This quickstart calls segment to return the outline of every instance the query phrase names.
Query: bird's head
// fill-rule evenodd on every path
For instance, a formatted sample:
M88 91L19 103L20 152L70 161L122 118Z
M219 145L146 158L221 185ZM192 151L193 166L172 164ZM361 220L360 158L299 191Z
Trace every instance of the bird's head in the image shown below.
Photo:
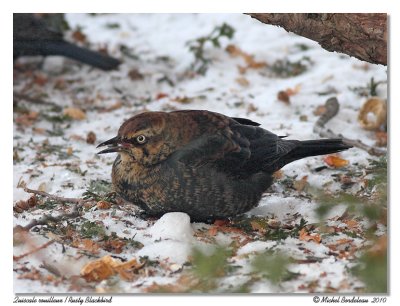
M106 141L98 145L97 147L109 146L107 148L97 153L98 154L110 153L117 152L121 155L121 159L146 165L152 165L160 162L166 159L176 148L176 142L172 138L178 136L167 128L169 120L169 114L164 112L146 112L135 116L125 121L119 129L117 136Z

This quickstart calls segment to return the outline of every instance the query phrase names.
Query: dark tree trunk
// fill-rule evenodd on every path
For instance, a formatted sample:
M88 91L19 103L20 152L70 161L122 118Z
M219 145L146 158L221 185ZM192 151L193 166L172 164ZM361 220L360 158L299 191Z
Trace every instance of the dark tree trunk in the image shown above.
M250 16L264 23L280 26L286 30L316 41L326 50L344 53L370 63L387 65L387 14L379 13L340 13L336 14L332 13L296 13L292 14L284 13L277 14L263 13L251 13Z

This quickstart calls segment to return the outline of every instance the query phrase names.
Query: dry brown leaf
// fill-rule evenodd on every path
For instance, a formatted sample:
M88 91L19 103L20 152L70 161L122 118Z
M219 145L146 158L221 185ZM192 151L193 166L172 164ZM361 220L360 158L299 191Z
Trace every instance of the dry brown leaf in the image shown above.
M145 262L141 263L139 263L136 259L132 259L128 261L114 266L114 270L118 273L121 278L125 280L132 280L135 276L135 272L140 269L144 266Z
M188 104L192 102L193 100L194 99L186 96L182 96L184 97L176 97L171 101L177 102L183 104Z
M213 225L218 226L227 226L225 225L229 224L229 220L225 219L216 219L213 224Z
M18 116L15 120L16 123L21 125L28 126L32 125L38 118L39 114L39 113L34 111L30 111L28 114L24 114L20 116Z
M246 64L245 68L242 66L238 66L240 74L244 74L247 70L248 69L258 69L263 68L267 66L267 62L259 62L254 60L254 56L247 53L241 50L241 49L234 45L229 45L226 47L226 51L233 57L235 57L239 56L243 58Z
M111 256L108 255L98 260L92 261L87 264L81 269L80 273L83 278L88 282L97 281L97 282L106 279L114 274L114 271L110 263L113 259L112 260Z
M349 161L341 158L337 156L333 155L329 155L323 158L324 162L329 166L335 168L341 168L347 166L349 163Z
M281 179L283 176L283 171L281 170L279 170L273 173L273 178L276 179Z
M355 228L359 226L359 224L356 220L350 219L352 220L347 220L343 222L347 225L347 227L351 229Z
M320 243L321 241L321 236L318 234L316 234L310 235L304 228L299 231L299 240L304 241L313 241L317 243Z
M168 94L164 93L160 92L162 93L158 93L155 98L155 100L157 100L165 98L169 96Z
M105 210L110 208L111 207L111 203L106 201L99 201L98 203L97 201L96 207L99 209Z
M82 136L74 134L69 137L71 140L80 141L85 141L85 140Z
M110 106L100 112L110 112L118 109L122 107L123 105L124 104L120 101L118 101L116 102Z
M244 87L246 87L250 85L250 82L244 77L239 77L238 79L237 77L235 81L240 85Z
M103 249L109 252L120 254L123 250L124 246L125 248L126 243L125 241L117 239L112 239L105 241L102 246Z
M290 98L286 91L279 91L277 95L277 98L278 100L283 102L287 104L290 104Z
M360 109L358 117L358 121L363 128L367 130L379 130L380 127L387 124L387 108L386 101L377 97L372 97L366 101Z
M70 156L73 154L73 150L72 147L68 147L67 150L67 155Z
M382 235L382 236L378 238L378 239L374 244L368 251L371 255L378 256L382 256L386 254L387 252L387 235Z
M319 116L320 116L326 113L327 109L325 105L319 105L313 112L314 115Z
M125 280L131 280L134 276L134 272L143 267L145 262L139 263L136 259L132 259L126 262L122 263L120 261L113 258L109 255L107 255L97 260L90 262L84 266L81 270L81 275L85 280L90 281L95 281L99 282L115 274L119 274L120 277Z
M284 91L289 95L287 96L292 96L297 94L299 93L301 89L301 85L299 84L298 84L293 88L288 88Z
M208 231L208 235L211 236L216 236L218 232L218 227L214 226L213 226L209 228Z
M275 219L271 219L269 220L268 220L267 224L269 225L267 226L273 229L277 229L281 226L281 222L279 220Z
M375 134L376 140L375 145L381 147L386 147L387 145L387 134L388 133L384 132L377 131Z
M86 42L86 35L79 30L77 30L72 33L72 37L75 41L83 43Z
M304 190L308 184L308 181L307 183L308 176L304 176L299 180L294 181L293 185L296 190L299 191L299 192Z
M74 238L71 244L71 246L90 253L94 254L98 254L100 249L100 248L99 244L89 239L86 239ZM70 233L70 235L73 235L73 233Z
M68 107L63 110L64 115L68 116L73 119L76 120L82 120L86 119L86 114L81 109L73 107Z
M47 83L48 79L46 76L40 74L36 74L34 75L34 79L33 81L36 85L43 86Z
M265 225L264 225L259 222L255 220L252 220L250 223L251 226L254 231L262 232L266 232L266 230Z
M257 111L258 109L253 103L249 103L247 109L247 114L253 113Z
M21 200L15 203L14 207L13 208L14 211L20 213L24 211L28 210L33 207L37 205L38 201L37 197L34 195L32 195L27 201Z
M86 141L89 144L94 144L96 141L96 134L92 131L91 131L87 134Z
M128 74L129 78L134 81L138 80L142 80L144 77L143 75L138 69L134 68L135 69L131 69Z

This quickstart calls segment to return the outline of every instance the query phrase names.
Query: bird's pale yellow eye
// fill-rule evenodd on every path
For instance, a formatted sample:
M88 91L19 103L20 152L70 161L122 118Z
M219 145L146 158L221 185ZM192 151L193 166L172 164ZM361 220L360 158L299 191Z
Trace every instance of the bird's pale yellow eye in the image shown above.
M144 135L140 135L136 137L136 139L137 143L142 144L144 144L147 140L147 139Z

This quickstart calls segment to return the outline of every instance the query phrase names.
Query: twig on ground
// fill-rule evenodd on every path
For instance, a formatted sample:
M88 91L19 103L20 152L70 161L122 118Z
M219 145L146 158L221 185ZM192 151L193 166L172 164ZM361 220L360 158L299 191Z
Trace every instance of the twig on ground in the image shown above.
M325 124L333 118L338 113L339 107L339 103L336 97L332 97L327 100L325 104L326 111L319 119L315 124L313 130L314 132L319 134L321 137L334 138L341 138L347 144L359 148L368 152L369 154L377 156L385 155L386 151L381 149L369 146L365 144L358 140L354 140L346 138L341 134L335 134L332 130L325 128Z
M31 97L30 96L14 92L13 93L13 99L14 101L19 100L24 100L31 103L38 104L53 106L59 107L60 108L57 104L37 98Z
M57 196L47 193L43 191L36 190L25 187L24 186L24 191L28 193L32 193L38 195L58 201L64 203L69 203L82 204L87 202L91 202L93 200L87 200L79 198L68 198Z
M37 252L38 251L47 247L56 241L54 240L50 240L42 245L36 248L35 248L28 252L18 256L13 256L13 260L16 261L17 261L25 257Z
M38 225L44 225L50 222L58 222L65 219L77 218L81 214L79 210L85 203L93 201L91 200L86 200L78 198L66 198L53 195L47 193L42 191L30 189L24 186L24 191L45 197L64 203L75 203L71 212L67 213L59 214L61 215L55 217L50 215L45 215L37 220L33 220L25 226L18 226L13 229L16 230L23 230L28 231L32 228Z

